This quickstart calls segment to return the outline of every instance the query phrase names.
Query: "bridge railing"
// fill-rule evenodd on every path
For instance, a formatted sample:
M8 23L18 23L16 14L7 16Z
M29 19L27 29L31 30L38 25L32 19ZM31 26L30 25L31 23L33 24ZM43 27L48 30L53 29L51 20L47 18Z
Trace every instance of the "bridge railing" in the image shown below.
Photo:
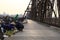
M48 24L51 25L58 26L59 28L60 24L60 19L58 18L45 18L43 22Z

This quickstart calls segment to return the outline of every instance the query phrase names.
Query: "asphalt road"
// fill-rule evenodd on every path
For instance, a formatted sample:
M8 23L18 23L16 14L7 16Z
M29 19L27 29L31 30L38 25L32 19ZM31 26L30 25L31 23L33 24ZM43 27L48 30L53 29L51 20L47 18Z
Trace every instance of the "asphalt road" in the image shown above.
M58 30L53 29L42 24L40 24L34 21L30 20L29 19L27 24L24 24L25 28L24 28L23 32L19 32L14 35L11 37L5 38L5 40L60 40L60 32L59 34Z

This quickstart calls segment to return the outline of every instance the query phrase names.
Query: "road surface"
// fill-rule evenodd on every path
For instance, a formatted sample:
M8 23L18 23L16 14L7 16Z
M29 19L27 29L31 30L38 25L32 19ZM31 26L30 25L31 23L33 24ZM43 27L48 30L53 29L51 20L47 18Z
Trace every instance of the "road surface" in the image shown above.
M59 34L58 30L56 30L46 26L47 25L40 24L34 21L30 20L29 19L27 24L24 24L25 27L23 32L19 32L14 35L11 37L5 38L5 40L60 40L60 32Z

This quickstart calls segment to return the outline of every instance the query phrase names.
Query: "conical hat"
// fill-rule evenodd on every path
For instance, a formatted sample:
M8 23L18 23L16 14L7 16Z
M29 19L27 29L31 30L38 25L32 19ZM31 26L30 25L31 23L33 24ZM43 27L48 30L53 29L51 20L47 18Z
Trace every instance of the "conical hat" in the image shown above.
M16 24L13 22L11 22L11 24Z

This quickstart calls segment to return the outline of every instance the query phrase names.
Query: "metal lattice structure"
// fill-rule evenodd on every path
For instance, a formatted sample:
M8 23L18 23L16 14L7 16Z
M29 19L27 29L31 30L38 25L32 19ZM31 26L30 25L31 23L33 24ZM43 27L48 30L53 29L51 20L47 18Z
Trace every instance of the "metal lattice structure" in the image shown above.
M60 24L60 19L59 18L60 18L60 14L59 13L60 13L59 11L60 11L60 5L59 4L60 3L60 0L31 0L26 10L25 13L27 12L27 14L29 14L30 19L35 20L35 21L39 21L40 22L46 23L51 25L60 26L59 24ZM57 15L56 15L57 13L55 12L55 10L54 10L54 2L57 1L58 13L59 14L59 17L57 18ZM54 13L55 16L54 18L52 18L52 15ZM31 5L31 8L29 8L29 5ZM30 11L27 11L28 9L30 9ZM31 3L31 4L30 4Z

